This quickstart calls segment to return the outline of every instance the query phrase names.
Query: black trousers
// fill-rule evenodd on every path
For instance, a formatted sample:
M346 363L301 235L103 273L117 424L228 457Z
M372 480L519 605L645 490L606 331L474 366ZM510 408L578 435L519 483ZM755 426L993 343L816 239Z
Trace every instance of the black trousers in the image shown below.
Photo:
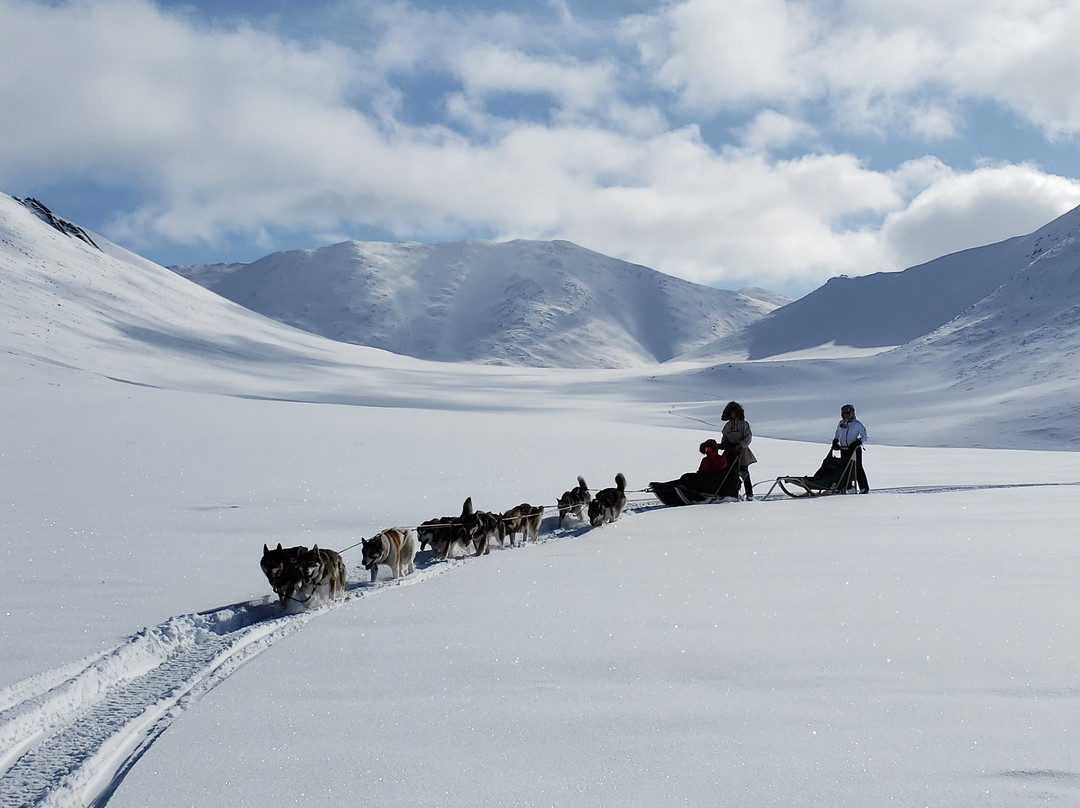
M753 487L748 467L742 465L739 472L745 495L748 499L753 496Z
M841 457L845 460L849 459L854 452L855 460L856 481L860 490L869 490L869 487L862 460L863 450L861 446L858 446L853 449L850 447L843 447L840 449Z

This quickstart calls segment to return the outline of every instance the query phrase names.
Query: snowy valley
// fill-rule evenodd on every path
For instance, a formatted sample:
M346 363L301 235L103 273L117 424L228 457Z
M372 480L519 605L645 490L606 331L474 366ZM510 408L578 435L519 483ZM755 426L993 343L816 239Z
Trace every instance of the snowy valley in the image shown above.
M1080 717L1076 521L1080 479L1080 382L1076 368L1080 215L1076 210L1034 233L887 276L838 279L790 305L765 292L705 290L562 243L373 246L351 242L240 266L170 272L96 235L76 239L11 197L0 195L0 417L0 552L6 579L0 605L0 806L357 806L822 806L1074 804L1080 796L1080 754L1071 740ZM854 401L869 429L870 496L656 507L646 485L696 468L699 441L718 434L725 401L740 400L755 430L753 475L760 497L777 475L812 472L827 449L843 401ZM422 552L414 575L370 583L354 546L380 529L460 512L465 497L494 512L526 500L549 508L538 543L442 562ZM342 602L283 611L258 566L264 543L341 549L350 581ZM580 473L595 490L620 472L629 480L631 508L613 525L560 524L550 508ZM406 333L413 311L427 312L429 333Z

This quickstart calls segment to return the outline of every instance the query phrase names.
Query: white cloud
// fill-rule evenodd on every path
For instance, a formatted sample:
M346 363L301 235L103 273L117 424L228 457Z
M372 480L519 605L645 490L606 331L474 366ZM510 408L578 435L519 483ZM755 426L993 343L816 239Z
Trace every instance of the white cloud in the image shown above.
M1045 174L1033 165L983 166L970 173L942 172L904 207L887 216L881 228L881 241L897 259L897 269L918 264L949 253L1030 233L1065 212L1080 204L1080 181Z
M814 137L817 133L816 128L806 122L770 109L765 109L758 113L752 121L738 131L741 143L749 149L768 151L779 148L785 148Z
M833 30L806 4L780 0L676 3L622 26L666 89L682 94L678 110L663 104L639 66L622 63L562 7L540 25L507 13L459 15L384 4L367 6L378 28L307 48L256 28L214 28L139 0L96 0L56 5L0 0L0 109L18 112L0 116L0 183L72 178L115 186L141 201L118 214L107 234L136 248L153 242L212 243L238 234L275 249L270 232L345 233L358 226L378 226L403 238L450 239L483 232L505 237L560 238L696 280L724 286L762 285L790 293L803 292L833 275L893 269L1037 227L1080 202L1078 183L1029 165L985 165L963 171L929 155L885 170L828 145L828 130L806 114L812 102L828 95L836 124L888 134L894 125L928 140L956 135L963 123L953 99L990 89L999 68L972 65L984 45L935 28L947 13L934 3L846 5L851 21ZM426 101L445 116L425 122L407 116L399 77L438 73L443 94ZM739 138L728 145L707 143L699 125L666 122L710 105L746 107L723 127ZM543 95L550 110L522 118L497 115L495 102L505 94ZM971 72L963 81L947 72L928 95L921 94L936 70L961 65ZM1051 108L1058 83L1026 98L1032 109ZM1015 63L1035 69L1033 44L1011 50ZM784 160L775 155L810 141L815 151ZM979 24L960 14L948 22L977 31ZM1041 5L1028 17L1044 21L1054 8ZM560 49L560 42L584 45L595 54ZM1016 15L1020 6L1001 2L990 8ZM1025 29L1034 42L1046 41L1037 26Z
M711 112L759 104L786 105L793 110L807 104L830 104L839 126L863 132L902 130L933 139L957 134L957 106L966 100L989 101L1016 112L1052 137L1070 137L1080 133L1080 95L1075 94L1073 78L1080 69L1080 4L1048 0L1022 0L882 3L868 0L847 0L829 5L791 0L737 0L720 4L705 0L687 0L662 6L657 12L632 18L623 33L637 42L643 62L657 71L658 81L695 110Z
M729 0L719 3L708 0L688 0L665 6L659 14L633 17L624 26L624 35L636 41L644 63L657 71L657 80L660 85L679 93L683 103L697 110L719 106L765 103L803 96L812 90L813 76L804 71L805 54L811 46L814 24L811 15L798 6L783 0Z

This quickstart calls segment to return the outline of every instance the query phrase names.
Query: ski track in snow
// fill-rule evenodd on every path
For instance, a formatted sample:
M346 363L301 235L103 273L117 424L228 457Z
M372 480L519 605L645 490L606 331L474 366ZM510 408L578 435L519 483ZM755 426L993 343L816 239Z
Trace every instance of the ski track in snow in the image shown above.
M32 677L0 690L0 808L103 808L134 765L174 720L184 711L248 661L328 611L399 586L416 584L461 565L464 559L418 563L416 572L406 578L368 583L368 572L355 563L349 572L349 589L344 600L292 614L282 609L273 597L172 618L152 628L145 628L107 652ZM540 535L540 542L577 536L591 528L585 525L547 530ZM644 503L630 503L627 510L639 510Z
M172 618L153 628L144 629L103 654L28 679L0 691L0 808L105 806L123 778L167 727L185 710L248 661L329 610L384 591L393 586L409 585L450 570L461 561L431 564L408 578L375 583L352 583L344 601L289 615L274 600L255 601ZM350 577L366 576L366 572L357 568Z
M68 808L105 806L132 767L179 715L251 659L326 612L398 586L415 584L458 567L465 559L423 563L410 577L373 583L356 583L368 574L356 564L350 572L353 582L344 600L291 615L270 598L172 618L152 628L143 629L109 651L33 677L0 690L0 808ZM1080 482L878 488L876 494L940 493L1045 486L1080 486ZM568 528L552 527L541 534L540 542L578 536L591 529L585 524ZM651 498L629 500L626 510L639 513L665 506ZM788 499L782 494L767 499Z

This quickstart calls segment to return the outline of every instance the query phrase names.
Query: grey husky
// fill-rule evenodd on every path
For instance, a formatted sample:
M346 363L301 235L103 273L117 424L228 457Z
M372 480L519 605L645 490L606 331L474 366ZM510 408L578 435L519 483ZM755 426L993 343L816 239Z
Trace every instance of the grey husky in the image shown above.
M330 601L344 596L346 584L346 569L340 554L332 550L319 548L317 544L309 550L304 550L297 564L286 565L278 593L283 607L290 601L306 604L326 586Z

